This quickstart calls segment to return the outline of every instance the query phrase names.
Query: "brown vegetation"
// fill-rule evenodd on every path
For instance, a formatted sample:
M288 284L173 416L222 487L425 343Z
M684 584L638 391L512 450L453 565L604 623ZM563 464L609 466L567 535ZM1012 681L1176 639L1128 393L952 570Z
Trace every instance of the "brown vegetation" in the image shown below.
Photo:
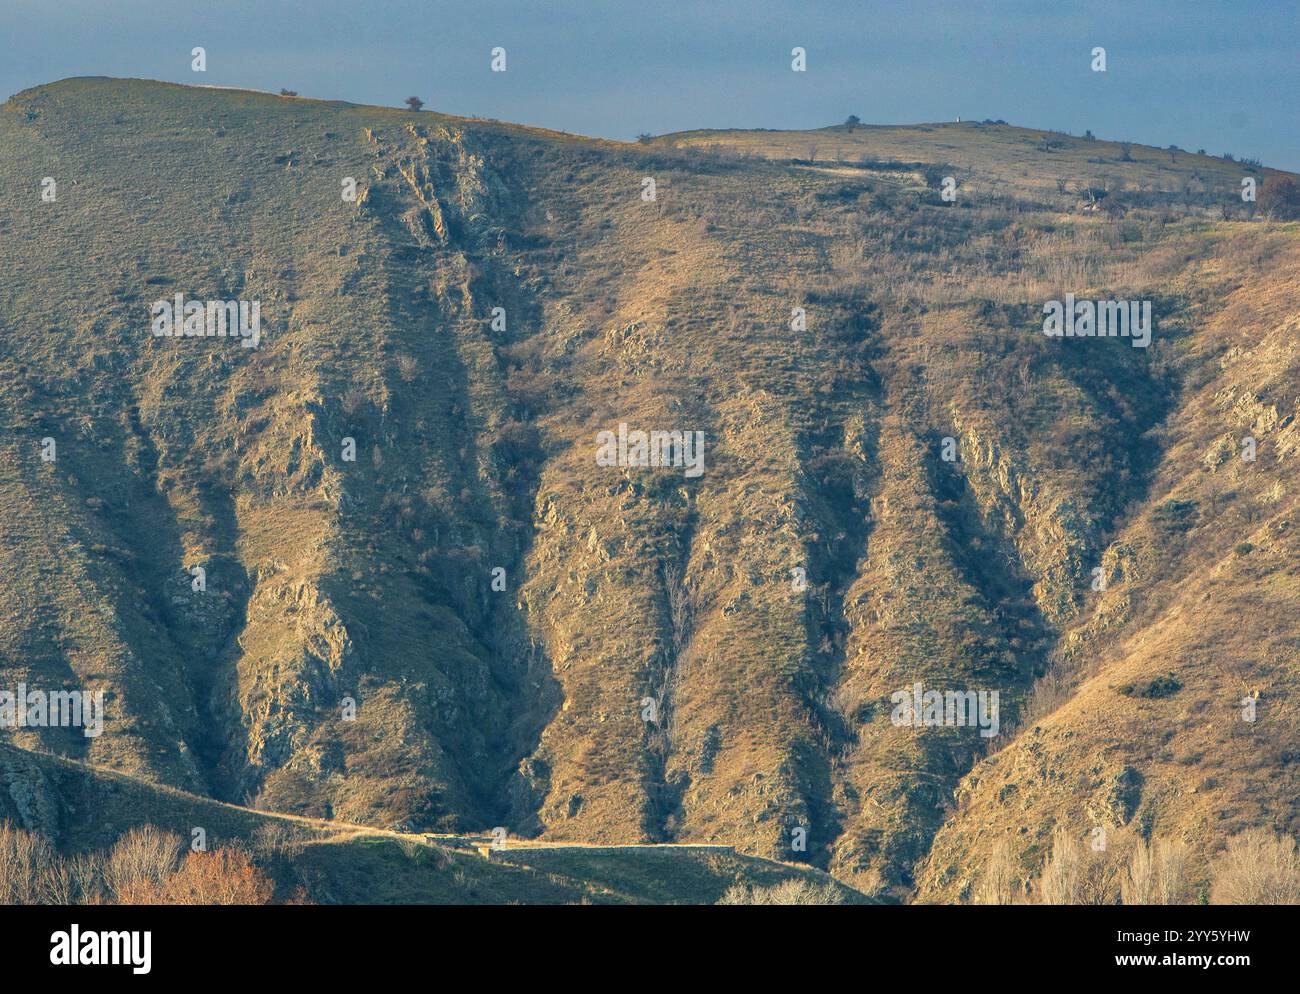
M190 852L180 859L182 838L147 825L129 831L105 854L59 855L44 837L4 822L0 822L0 904L39 904L62 905L111 903L127 905L166 904L269 904L276 888L268 874L240 846L221 846L211 852Z

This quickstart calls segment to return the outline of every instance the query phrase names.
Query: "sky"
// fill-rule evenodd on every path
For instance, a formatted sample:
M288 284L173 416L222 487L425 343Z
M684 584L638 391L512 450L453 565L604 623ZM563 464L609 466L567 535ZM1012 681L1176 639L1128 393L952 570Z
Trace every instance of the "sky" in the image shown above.
M854 113L865 123L897 124L989 118L1117 140L1258 158L1268 165L1300 172L1300 0L853 0L722 0L606 0L187 0L0 0L0 97L68 76L110 75L272 90L290 88L303 96L393 106L416 94L431 109L617 139L699 128L812 128L838 123ZM207 72L191 71L191 49L206 49ZM791 71L791 49L805 48L807 71ZM506 48L506 72L491 72L491 51ZM1106 72L1091 69L1096 47L1106 49Z

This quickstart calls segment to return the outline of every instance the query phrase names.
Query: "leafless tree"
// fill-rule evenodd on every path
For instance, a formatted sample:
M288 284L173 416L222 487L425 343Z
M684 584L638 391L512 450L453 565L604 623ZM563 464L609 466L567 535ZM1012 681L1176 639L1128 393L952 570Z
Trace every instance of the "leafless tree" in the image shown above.
M104 867L104 880L109 891L117 898L141 884L157 884L176 869L183 846L181 837L173 833L165 833L150 824L130 830L119 839L109 854Z
M1004 837L996 843L985 867L983 875L975 890L974 902L982 905L1008 905L1018 903L1023 894L1020 878L1020 872L1011 840Z
M1288 836L1279 836L1264 828L1254 828L1230 839L1226 851L1213 863L1211 893L1211 904L1264 904L1293 905L1300 904L1300 856L1297 852L1295 838Z
M1063 827L1059 826L1054 830L1052 850L1038 883L1037 894L1039 904L1060 905L1083 903L1083 889L1084 877L1082 861L1078 846Z
M1169 905L1187 903L1186 848L1182 843L1165 840L1157 840L1149 844L1146 840L1139 840L1131 858L1126 876L1121 883L1122 904Z

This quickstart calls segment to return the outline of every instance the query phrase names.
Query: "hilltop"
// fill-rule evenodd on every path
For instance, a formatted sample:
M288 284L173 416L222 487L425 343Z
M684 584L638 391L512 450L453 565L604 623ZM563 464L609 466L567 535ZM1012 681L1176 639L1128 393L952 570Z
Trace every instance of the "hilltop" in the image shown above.
M1240 198L1241 178L1280 179L1262 166L990 124L833 128L810 132L693 132L626 144L437 114L143 81L83 78L31 88L0 107L0 502L0 669L4 683L103 689L110 705L102 737L61 729L5 731L6 741L128 776L152 808L168 790L226 805L411 834L486 832L586 843L720 843L765 860L808 862L877 899L968 900L992 846L1008 837L1027 880L1058 823L1082 841L1104 827L1112 864L1138 836L1186 839L1199 872L1232 832L1250 824L1297 832L1297 518L1300 224L1269 221ZM1153 343L1044 336L1042 305L1065 296L1152 302ZM261 343L153 336L150 305L179 293L190 299L260 301ZM915 685L1000 691L1001 729L896 727L890 695ZM597 435L620 428L704 433L704 473L597 464ZM1242 721L1242 697L1255 694L1257 720Z
M1052 201L1062 194L1092 191L1151 195L1148 203L1221 203L1225 192L1239 191L1242 177L1268 178L1287 174L1252 162L1171 147L1161 149L1138 144L1014 126L1002 121L968 121L895 126L854 123L803 131L706 130L675 133L649 139L652 144L788 160L821 167L882 169L891 164L916 173L947 165L968 197L995 201L1003 195L1038 196Z

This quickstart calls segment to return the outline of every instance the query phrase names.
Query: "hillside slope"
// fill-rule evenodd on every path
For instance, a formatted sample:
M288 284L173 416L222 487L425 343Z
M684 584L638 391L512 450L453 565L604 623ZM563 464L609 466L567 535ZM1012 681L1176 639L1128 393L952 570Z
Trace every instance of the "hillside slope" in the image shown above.
M6 684L106 690L110 704L102 737L59 728L4 731L16 747L55 751L157 785L268 810L407 831L474 831L497 825L555 841L729 843L762 857L812 862L876 897L963 899L995 835L1013 834L1029 874L1054 823L1189 837L1202 859L1243 823L1297 830L1295 743L1297 375L1298 226L1244 220L1239 178L1271 171L1133 147L1134 164L1021 141L1017 129L958 126L838 136L867 144L851 155L799 154L804 136L730 131L755 157L681 149L682 135L631 146L437 115L128 80L72 79L20 93L0 108L0 447L0 664ZM1151 301L1153 342L1044 336L1042 305L1065 296ZM180 292L188 299L260 301L261 342L153 336L150 305ZM897 727L890 695L914 686L1000 693L1000 729ZM600 431L703 432L703 469L602 465ZM951 162L961 165L953 204L935 186ZM1139 687L1171 672L1180 690L1154 698ZM1258 721L1240 721L1239 697L1259 691Z
M749 857L730 850L681 847L565 848L535 849L515 839L485 858L459 840L399 834L352 825L251 811L59 758L32 754L0 743L0 820L25 824L54 841L66 853L105 851L129 828L149 824L189 842L195 829L202 829L208 848L236 845L256 851L276 882L277 898L315 903L418 904L672 904L713 904L732 886L769 887L793 879L835 889L843 903L868 903L864 897L814 869Z

